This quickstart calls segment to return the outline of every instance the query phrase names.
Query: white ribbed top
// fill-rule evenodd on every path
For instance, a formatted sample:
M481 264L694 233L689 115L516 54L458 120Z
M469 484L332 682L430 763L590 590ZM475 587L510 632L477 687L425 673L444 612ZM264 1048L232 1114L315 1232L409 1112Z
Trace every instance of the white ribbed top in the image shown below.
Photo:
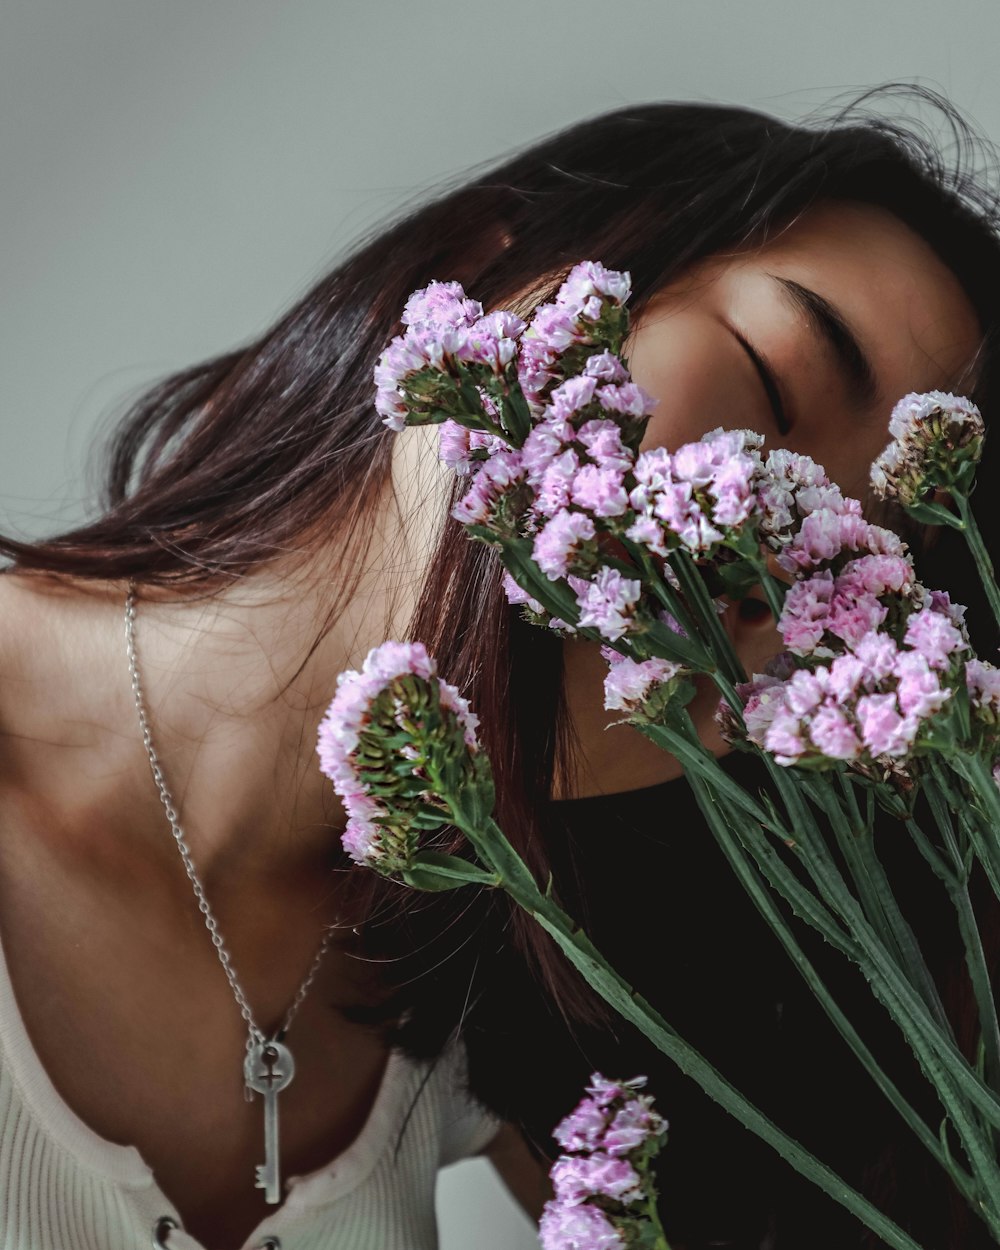
M243 1250L435 1250L438 1244L434 1204L436 1174L440 1167L482 1150L500 1126L466 1093L464 1054L454 1046L430 1070L393 1051L366 1124L353 1144L330 1164L306 1176L288 1178L286 1199L255 1228ZM61 1098L44 1070L28 1036L14 996L3 953L0 948L0 1250L147 1250L161 1217L181 1219L136 1148L111 1143L89 1128ZM171 1250L212 1250L178 1228L161 1242Z

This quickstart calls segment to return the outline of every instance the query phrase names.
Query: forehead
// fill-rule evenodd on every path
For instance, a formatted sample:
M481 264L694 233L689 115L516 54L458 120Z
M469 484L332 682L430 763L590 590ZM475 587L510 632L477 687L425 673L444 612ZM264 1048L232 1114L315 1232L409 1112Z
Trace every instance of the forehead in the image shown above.
M971 385L969 375L983 337L977 316L958 279L922 237L886 209L849 201L827 201L812 207L763 246L725 258L720 275L724 284L769 275L791 279L818 292L839 310L866 348L885 394L897 397L906 391Z

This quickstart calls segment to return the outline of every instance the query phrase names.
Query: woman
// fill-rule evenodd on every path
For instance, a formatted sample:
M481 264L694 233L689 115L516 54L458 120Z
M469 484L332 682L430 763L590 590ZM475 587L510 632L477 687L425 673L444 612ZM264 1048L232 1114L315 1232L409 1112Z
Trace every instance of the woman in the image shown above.
M168 378L135 406L113 445L104 515L73 532L36 544L0 542L13 563L1 581L0 933L10 985L0 979L0 1129L5 1247L238 1246L407 1250L433 1245L432 1182L437 1162L488 1147L529 1206L538 1207L539 1181L520 1134L540 1148L596 1061L622 1075L647 1069L672 1129L661 1182L667 1231L680 1246L820 1246L827 1224L842 1247L861 1234L710 1109L604 1015L530 923L491 896L414 894L349 868L336 839L344 818L314 759L315 732L339 674L385 637L421 637L477 707L498 778L500 821L540 874L554 866L557 887L674 1023L702 1035L725 995L761 1017L728 1033L731 1063L746 1068L797 987L725 873L699 879L706 853L674 762L625 729L604 732L594 649L528 628L503 601L496 559L445 520L450 488L425 430L390 435L373 411L371 373L410 292L433 278L459 279L485 305L526 309L548 296L572 263L590 257L633 273L633 375L661 399L646 442L673 445L721 424L752 427L823 462L844 488L858 492L895 398L908 390L961 389L990 409L1000 254L988 199L916 140L870 120L799 129L744 110L673 104L640 106L572 127L374 235L257 342ZM296 1077L279 1095L278 1207L252 1175L265 1156L261 1099L242 1100L242 1055L286 1023ZM776 647L771 618L749 604L728 621L748 668ZM829 1084L861 1086L818 1022L806 1023ZM683 951L679 900L711 913L717 942ZM970 603L963 567L940 547L924 576ZM788 1094L782 1071L747 1072L761 1103ZM467 1047L473 1092L507 1127L461 1099L462 1047ZM286 1078L273 1054L256 1085ZM706 738L712 733L709 697L695 708ZM614 821L615 853L600 839ZM865 1164L868 1141L847 1162Z

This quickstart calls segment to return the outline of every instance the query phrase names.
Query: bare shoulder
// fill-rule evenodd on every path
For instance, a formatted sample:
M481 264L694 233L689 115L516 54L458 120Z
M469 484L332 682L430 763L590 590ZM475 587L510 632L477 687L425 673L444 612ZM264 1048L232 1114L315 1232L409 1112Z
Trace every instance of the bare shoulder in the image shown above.
M83 629L88 618L95 618L98 613L106 614L110 583L88 583L83 580L44 573L28 573L6 568L0 575L0 678L8 675L14 678L28 675L46 653L73 644L75 633L71 621Z
M513 1124L505 1123L482 1153L488 1158L510 1192L531 1219L538 1222L545 1202L553 1196L547 1167L529 1147L520 1131Z
M0 782L14 783L23 767L57 743L72 746L81 726L106 680L108 630L117 597L125 598L114 583L8 570L0 574Z

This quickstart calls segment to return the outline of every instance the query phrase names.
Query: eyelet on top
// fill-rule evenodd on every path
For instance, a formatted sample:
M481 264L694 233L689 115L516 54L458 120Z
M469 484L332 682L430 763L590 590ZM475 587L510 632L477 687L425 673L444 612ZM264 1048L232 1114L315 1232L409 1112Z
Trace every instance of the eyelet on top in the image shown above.
M152 1231L152 1245L155 1250L163 1250L169 1247L168 1240L171 1232L179 1228L179 1224L170 1216L162 1216L156 1221Z

